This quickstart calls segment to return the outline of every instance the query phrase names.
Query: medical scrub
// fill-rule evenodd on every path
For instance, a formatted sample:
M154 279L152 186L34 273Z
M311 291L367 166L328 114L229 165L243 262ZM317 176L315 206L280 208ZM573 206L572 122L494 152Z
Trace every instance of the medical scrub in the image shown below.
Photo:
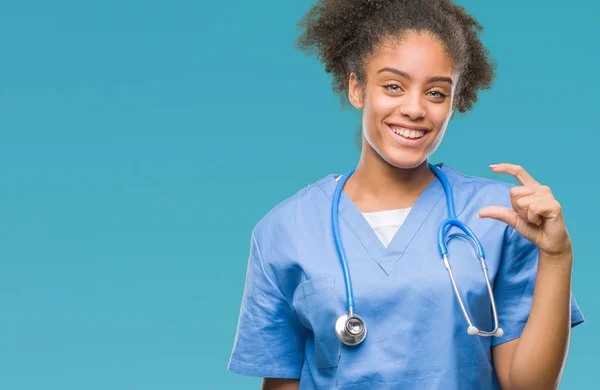
M252 233L246 277L237 331L228 367L230 371L249 376L300 379L300 389L500 389L492 359L492 348L520 336L527 321L531 306L538 261L538 249L511 227L500 221L475 216L480 209L491 204L511 207L509 191L512 184L465 175L443 164L439 164L452 186L457 217L471 227L484 246L490 279L493 286L500 324L504 331L503 337L484 337L467 335L467 325L437 247L438 225L449 216L441 182L437 178L424 190L387 246L383 243L360 211L343 191L340 200L340 230L354 289L355 313L364 319L368 330L365 340L355 347L341 344L334 331L335 319L347 312L344 279L332 232L331 221L331 204L338 174L330 174L277 205L256 225ZM449 257L459 290L474 325L487 332L493 329L492 311L483 273L470 242L457 236L448 242ZM571 301L572 327L585 321L573 295ZM454 226L447 233L462 233Z

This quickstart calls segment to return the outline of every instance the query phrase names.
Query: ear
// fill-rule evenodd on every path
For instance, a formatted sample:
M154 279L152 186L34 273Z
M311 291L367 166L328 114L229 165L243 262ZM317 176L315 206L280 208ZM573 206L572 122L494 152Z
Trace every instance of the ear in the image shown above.
M348 94L349 100L354 107L358 109L362 109L364 105L363 98L363 93L362 88L357 78L356 73L352 72L349 78L349 83Z

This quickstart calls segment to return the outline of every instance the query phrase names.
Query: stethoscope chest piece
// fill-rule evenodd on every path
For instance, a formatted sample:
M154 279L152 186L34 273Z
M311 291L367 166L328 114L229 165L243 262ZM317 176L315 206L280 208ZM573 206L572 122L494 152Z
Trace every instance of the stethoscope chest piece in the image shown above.
M438 248L450 277L452 286L468 325L467 334L473 335L502 337L505 333L499 326L497 313L492 286L489 279L483 246L473 231L464 223L457 219L454 204L454 199L450 183L440 168L430 164L430 168L442 184L445 193L449 217L438 227ZM449 261L447 243L451 238L459 236L455 233L446 237L447 229L454 226L462 231L475 247L484 275L491 303L494 322L494 329L489 332L480 330L474 326L468 314L467 309L462 300ZM348 178L354 173L356 166L340 177L333 194L331 213L334 242L341 262L346 292L346 304L349 312L340 316L335 323L335 331L337 336L345 345L354 346L359 344L365 339L367 331L364 321L353 312L354 302L352 286L349 269L341 239L339 225L339 204L343 186Z
M359 316L355 315L343 314L337 320L335 324L335 332L340 341L346 345L354 346L359 344L366 338L367 329L364 321Z

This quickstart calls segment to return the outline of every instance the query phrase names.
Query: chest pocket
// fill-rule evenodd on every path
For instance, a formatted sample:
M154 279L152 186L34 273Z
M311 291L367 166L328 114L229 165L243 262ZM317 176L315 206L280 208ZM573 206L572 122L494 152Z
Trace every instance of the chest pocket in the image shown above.
M341 350L341 343L335 334L334 327L336 320L344 311L343 297L340 301L339 290L336 285L334 276L323 276L307 280L298 285L294 293L293 304L300 322L308 329L312 331L314 342L314 352L316 367L321 368L329 368L338 366Z

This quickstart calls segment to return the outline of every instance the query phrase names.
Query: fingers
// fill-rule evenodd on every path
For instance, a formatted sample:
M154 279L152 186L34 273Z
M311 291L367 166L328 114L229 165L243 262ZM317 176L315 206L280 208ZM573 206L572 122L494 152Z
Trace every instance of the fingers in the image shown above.
M542 185L537 181L522 167L515 164L503 163L489 166L496 173L505 173L513 176L523 185L510 188L510 198L512 209L504 208L497 206L482 209L479 215L482 217L489 217L501 220L514 227L516 223L516 219L520 219L524 222L540 226L546 216L555 214L556 205L560 207L554 198L552 192L548 186Z
M525 220L537 226L541 226L543 219L538 212L538 208L534 206L535 207L528 207L526 216Z
M526 219L529 223L535 224L537 226L541 226L545 218L546 219L552 219L556 218L560 215L561 211L561 207L558 201L554 199L546 198L544 199L536 199L532 201L528 202L527 208Z
M535 225L539 227L543 221L541 214L543 214L542 210L534 203L534 207L529 207L526 209L519 209L518 212L509 208L500 206L488 206L481 209L477 215L480 218L492 218L503 222L515 228L516 228L519 220Z
M536 202L542 201L546 199L553 199L552 193L548 186L542 185L537 181L520 165L505 163L492 165L490 167L495 173L506 173L515 177L523 186L516 186L511 188L510 193L511 206L516 214L523 220L541 227L543 219L537 212L537 208L530 210L530 206Z
M539 190L530 195L519 197L513 201L511 196L511 201L514 211L517 212L522 219L540 227L544 217L552 218L556 215L555 211L560 211L560 205L553 196L552 193L546 190Z
M540 227L545 218L554 218L560 215L561 207L559 203L553 196L549 190L541 189L543 186L535 189L524 187L513 187L511 190L511 202L512 210L499 206L492 206L482 209L478 215L482 217L490 217L499 219L511 225L511 218L519 218L523 221ZM511 211L511 213L500 209L506 209Z
M501 221L515 228L519 218L519 215L513 210L509 208L500 206L488 206L483 208L478 212L477 216L480 218L493 218Z
M509 174L513 176L518 180L520 184L525 185L531 185L535 186L540 185L524 168L519 165L505 163L490 165L490 167L494 172L499 173L504 173Z
M536 193L536 189L528 186L515 186L510 189L510 197L512 208L518 213L520 208L519 202L520 200L530 196Z
M537 202L533 202L529 207L530 212L537 215L543 219L554 219L559 217L562 213L562 208L560 204L557 200L553 198L551 199L547 198Z

